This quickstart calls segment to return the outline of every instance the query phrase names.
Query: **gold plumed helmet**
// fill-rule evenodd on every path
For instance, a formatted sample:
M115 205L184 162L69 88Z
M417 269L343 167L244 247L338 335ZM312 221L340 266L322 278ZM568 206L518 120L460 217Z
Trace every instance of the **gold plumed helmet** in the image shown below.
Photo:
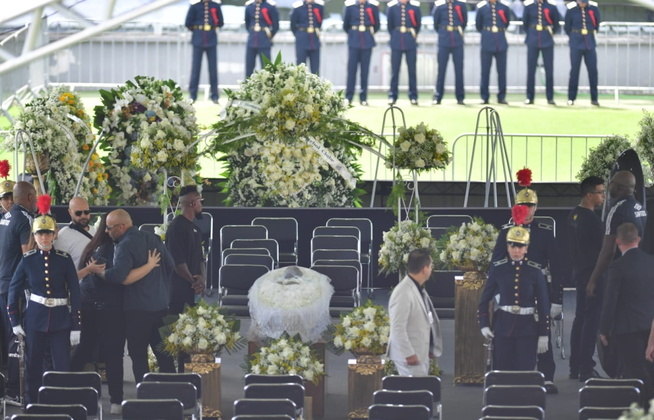
M56 222L54 218L49 214L45 214L37 217L34 219L32 227L32 233L36 233L42 231L47 231L56 232Z
M513 243L525 245L528 245L530 240L530 235L529 230L520 226L514 226L508 230L506 239L507 243Z
M516 204L529 204L538 205L538 198L537 193L533 190L529 188L525 188L517 192L516 200Z
M13 194L13 188L15 184L15 182L10 180L5 180L0 183L0 198L4 198L5 196L9 194Z

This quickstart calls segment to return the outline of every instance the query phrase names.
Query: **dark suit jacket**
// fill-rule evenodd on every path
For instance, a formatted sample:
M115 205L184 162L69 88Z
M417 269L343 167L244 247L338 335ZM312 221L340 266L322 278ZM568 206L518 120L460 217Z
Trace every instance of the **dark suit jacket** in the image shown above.
M654 318L654 256L648 254L638 248L627 251L624 255L612 262L608 269L608 280L605 292L600 324L600 334L609 336L650 330L651 323Z

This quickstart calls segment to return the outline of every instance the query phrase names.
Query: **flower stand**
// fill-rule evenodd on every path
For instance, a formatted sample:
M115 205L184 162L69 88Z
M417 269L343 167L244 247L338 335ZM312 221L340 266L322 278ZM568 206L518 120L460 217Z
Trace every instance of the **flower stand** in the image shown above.
M384 375L384 364L380 356L362 355L354 359L348 359L348 419L368 419L368 408L373 402L372 396L374 391L381 389L382 379Z
M455 276L455 356L454 379L455 384L483 384L486 367L485 340L481 334L476 315L480 298L486 278L486 274L476 271L468 271L462 276Z
M202 400L203 412L202 416L204 420L214 419L218 420L222 418L222 414L220 410L221 394L221 384L220 380L221 358L216 358L211 354L195 354L191 356L191 362L185 364L185 371L200 374L202 378Z

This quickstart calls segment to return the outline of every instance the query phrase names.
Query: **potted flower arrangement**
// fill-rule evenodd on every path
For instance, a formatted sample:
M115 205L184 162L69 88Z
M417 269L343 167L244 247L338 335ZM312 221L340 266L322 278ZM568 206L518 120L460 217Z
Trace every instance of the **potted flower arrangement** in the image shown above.
M422 121L418 126L406 128L402 127L398 130L398 135L395 139L387 157L387 166L393 166L399 169L407 169L419 172L434 169L444 169L451 162L451 153L448 149L447 144L438 130L428 128Z
M654 398L650 402L650 408L648 413L641 407L636 403L632 403L628 411L626 411L620 416L618 420L654 420Z
M299 375L307 381L317 384L325 373L323 364L312 350L309 345L302 342L298 336L292 337L285 334L279 338L270 342L267 346L262 347L249 357L246 368L249 373L273 375L288 374L295 375Z
M582 165L576 177L580 181L590 176L598 176L602 178L607 178L620 154L631 147L630 143L626 138L619 136L612 136L605 139L597 146L590 151ZM646 152L645 156L648 156Z
M498 230L493 225L485 223L481 218L474 218L472 222L463 223L460 227L452 227L439 241L439 250L440 248L439 260L445 264L447 268L454 268L462 271L487 272L492 254L498 234Z
M420 248L429 248L432 252L432 259L436 261L437 256L435 239L431 236L431 232L426 228L410 220L404 220L397 223L388 231L383 233L383 242L379 254L379 264L381 273L405 272L409 254L412 250Z
M335 349L340 351L345 350L352 352L355 356L366 355L378 356L385 354L390 332L390 323L387 311L381 306L373 304L369 299L364 305L356 308L346 314L342 314L339 322L334 328L332 342Z

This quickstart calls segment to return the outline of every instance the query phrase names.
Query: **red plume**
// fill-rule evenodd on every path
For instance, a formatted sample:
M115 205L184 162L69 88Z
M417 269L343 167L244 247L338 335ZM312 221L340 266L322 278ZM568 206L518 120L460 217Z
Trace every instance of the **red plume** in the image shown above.
M529 210L528 206L517 204L519 205L514 205L511 210L512 216L513 221L515 225L523 225L528 214Z
M0 163L0 177L5 178L7 178L9 174L11 167L8 160L1 160Z
M52 200L51 196L47 194L43 194L38 197L37 202L37 206L39 213L43 215L51 213L50 212L51 202Z
M529 168L525 168L520 170L516 174L519 185L524 187L528 187L531 185L532 181L532 172Z

